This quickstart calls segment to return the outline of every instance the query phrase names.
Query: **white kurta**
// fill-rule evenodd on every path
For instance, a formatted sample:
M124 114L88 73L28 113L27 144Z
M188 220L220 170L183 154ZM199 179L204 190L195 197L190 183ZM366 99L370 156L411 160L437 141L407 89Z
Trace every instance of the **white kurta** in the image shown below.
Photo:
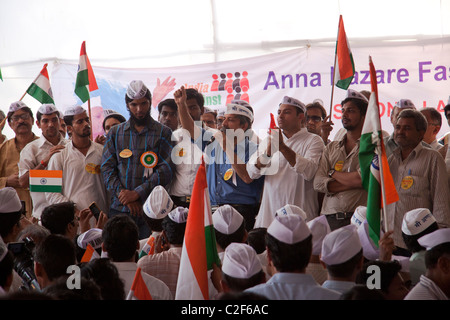
M102 158L103 146L93 141L85 157L70 141L62 151L54 155L50 160L47 169L50 170L63 170L62 187L62 193L45 193L47 201L51 204L63 202L72 201L76 204L77 209L82 210L88 207L94 200L102 211L107 214L109 211L109 198L101 175L100 168ZM89 169L98 167L96 170Z
M265 174L265 178L264 187L260 210L256 218L255 227L268 227L274 218L276 211L287 204L297 205L307 213L307 221L308 221L319 215L318 193L313 189L313 182L324 147L324 144L320 136L308 132L306 128L303 128L288 139L283 135L284 143L296 153L296 163L294 167L291 166L281 152L274 153L270 163L270 169L257 169L255 165L256 152L247 165L247 171L252 179L256 179Z
M40 162L46 158L50 150L54 145L47 140L43 135L40 138L29 143L23 148L20 154L20 160L18 164L19 170L19 178L23 175L37 167L40 163ZM45 193L41 192L30 192L33 204L33 211L32 215L39 219L43 210L48 204L47 199L46 201ZM58 145L66 145L69 141L61 137Z

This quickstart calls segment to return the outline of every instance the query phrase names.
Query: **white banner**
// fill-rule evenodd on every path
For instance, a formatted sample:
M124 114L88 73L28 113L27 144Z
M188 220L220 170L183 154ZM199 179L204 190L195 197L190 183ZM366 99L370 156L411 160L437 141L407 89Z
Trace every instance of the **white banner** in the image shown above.
M129 69L93 67L99 88L91 93L91 105L94 134L101 132L102 118L101 108L116 110L129 118L124 99L127 85L133 80L143 80L153 93L152 116L157 120L158 114L156 107L161 100L173 97L173 92L182 86L195 88L205 96L205 106L215 109L222 107L232 99L239 98L248 101L254 109L255 117L253 128L258 132L267 130L270 122L269 113L277 114L279 103L285 95L294 97L307 104L318 98L322 100L328 114L330 110L332 82L331 78L334 59L334 48L319 47L299 49L246 59L189 66L155 69ZM433 107L442 113L450 94L450 43L434 45L418 46L397 46L366 48L352 48L357 73L350 87L356 90L370 90L370 81L368 60L370 55L377 71L379 97L382 119L382 128L391 133L393 129L389 117L393 107L398 100L404 98L411 99L419 110L424 107ZM67 106L82 103L73 93L77 71L77 65L60 63L54 65L50 78L56 105L63 110ZM346 91L335 87L333 100L332 115L334 126L331 137L342 127L341 122L340 102L345 98ZM450 130L443 115L443 124L439 137Z

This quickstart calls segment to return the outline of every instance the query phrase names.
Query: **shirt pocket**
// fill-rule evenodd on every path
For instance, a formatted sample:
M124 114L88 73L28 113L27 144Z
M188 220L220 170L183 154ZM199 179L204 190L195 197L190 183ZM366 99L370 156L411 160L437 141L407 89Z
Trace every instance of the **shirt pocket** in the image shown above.
M410 175L402 178L399 189L399 195L401 199L403 195L404 196L409 197L413 197L416 199L420 198L424 198L429 192L429 183L428 178L423 176ZM408 181L408 177L411 177L410 181Z

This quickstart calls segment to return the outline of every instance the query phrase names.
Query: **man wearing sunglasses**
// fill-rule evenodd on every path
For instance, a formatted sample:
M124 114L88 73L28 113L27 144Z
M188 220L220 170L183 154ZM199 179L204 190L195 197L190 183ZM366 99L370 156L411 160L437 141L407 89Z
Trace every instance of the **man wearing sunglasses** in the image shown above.
M327 117L326 111L319 99L315 99L312 103L306 105L306 110L307 110L305 119L308 132L313 133L319 135L322 139L326 146L330 141L329 136L333 128L332 125L334 124L331 121L329 116Z

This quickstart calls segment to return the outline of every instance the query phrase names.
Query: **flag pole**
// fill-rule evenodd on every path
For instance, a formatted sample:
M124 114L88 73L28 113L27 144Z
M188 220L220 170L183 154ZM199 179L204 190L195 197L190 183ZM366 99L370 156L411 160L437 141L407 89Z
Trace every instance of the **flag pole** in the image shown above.
M333 66L332 85L331 97L330 106L330 113L329 111L330 121L331 119L332 110L333 102L334 91L335 83L335 79L336 69L335 71L337 58L337 53L335 50L334 68Z
M383 150L384 145L383 147L382 135L382 131L380 131L380 153L378 157L379 158L380 176L381 187L382 203L381 216L383 220L384 229L384 233L388 231L387 225L386 212L386 195L384 183L383 162L382 158ZM380 128L381 130L381 125Z
M90 139L93 140L93 120L91 116L91 109L90 102L90 98L89 96L88 103L88 113L91 124L91 128Z

